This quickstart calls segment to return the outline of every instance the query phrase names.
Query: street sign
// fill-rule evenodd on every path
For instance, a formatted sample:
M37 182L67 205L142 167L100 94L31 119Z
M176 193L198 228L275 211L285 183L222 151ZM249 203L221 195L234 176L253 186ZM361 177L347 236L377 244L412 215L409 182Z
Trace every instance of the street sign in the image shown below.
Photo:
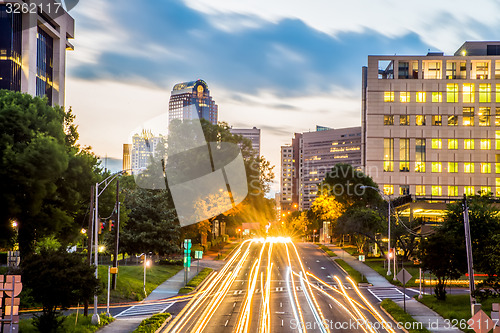
M202 259L203 251L195 251L195 259Z
M6 279L6 283L4 285L5 294L9 297L13 298L18 296L22 290L21 275L7 275ZM14 282L14 286L13 288L13 284ZM13 293L12 291L13 289L14 291Z
M396 276L399 281L404 285L412 278L412 276L407 270L403 268Z
M192 245L191 243L191 239L185 239L184 242L184 249L191 249Z
M118 274L118 267L111 267L110 270L110 274Z
M359 255L358 257L359 261L364 262L365 262L365 255Z
M488 316L484 311L480 310L470 319L467 322L468 325L473 328L473 330L477 333L486 333L490 331L495 325L494 323Z

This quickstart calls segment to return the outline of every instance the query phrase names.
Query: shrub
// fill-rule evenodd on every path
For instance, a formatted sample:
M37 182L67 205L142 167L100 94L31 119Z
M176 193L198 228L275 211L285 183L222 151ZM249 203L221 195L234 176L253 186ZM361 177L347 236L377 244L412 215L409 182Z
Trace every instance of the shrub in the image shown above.
M169 313L159 313L161 314L156 314L142 321L141 324L131 333L153 333L162 326L165 321L171 316Z

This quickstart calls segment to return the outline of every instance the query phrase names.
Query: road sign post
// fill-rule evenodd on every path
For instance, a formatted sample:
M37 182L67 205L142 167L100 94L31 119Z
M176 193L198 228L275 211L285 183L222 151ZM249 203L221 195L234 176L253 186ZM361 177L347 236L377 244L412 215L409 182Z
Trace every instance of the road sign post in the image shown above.
M191 248L192 246L191 239L185 239L184 242L184 275L185 285L187 285L188 281L188 274L191 262Z
M397 274L397 278L403 285L403 290L404 288L403 294L404 306L404 310L406 313L406 290L405 286L408 281L412 278L412 275L404 268L402 268L400 272Z
M201 258L202 260L203 251L195 251L195 260L196 258L198 262L197 263L197 273L199 273L199 262Z

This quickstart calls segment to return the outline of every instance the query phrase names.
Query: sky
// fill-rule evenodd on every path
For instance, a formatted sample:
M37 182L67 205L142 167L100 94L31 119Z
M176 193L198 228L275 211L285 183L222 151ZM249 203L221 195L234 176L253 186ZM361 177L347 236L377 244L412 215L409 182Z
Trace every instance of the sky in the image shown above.
M75 19L75 50L67 52L66 93L66 106L73 108L80 133L80 144L91 147L98 156L108 157L108 169L121 170L122 145L128 141L132 132L166 116L171 89L175 83L202 79L207 82L212 96L219 106L219 119L234 127L261 127L261 154L275 166L276 179L279 183L280 146L291 142L294 132L314 131L316 124L334 128L361 126L361 67L367 65L367 55L424 55L430 50L452 54L467 40L500 40L499 1L447 1L355 0L351 1L323 0L153 0L131 1L82 0L70 13Z

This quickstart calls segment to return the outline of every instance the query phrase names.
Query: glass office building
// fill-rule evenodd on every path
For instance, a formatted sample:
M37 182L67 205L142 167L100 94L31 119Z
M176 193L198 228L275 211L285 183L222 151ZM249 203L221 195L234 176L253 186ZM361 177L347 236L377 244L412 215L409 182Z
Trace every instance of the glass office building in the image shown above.
M201 80L181 83L174 85L169 102L169 121L176 119L184 120L202 118L207 120L213 124L217 124L218 118L218 106L213 99L205 81Z

